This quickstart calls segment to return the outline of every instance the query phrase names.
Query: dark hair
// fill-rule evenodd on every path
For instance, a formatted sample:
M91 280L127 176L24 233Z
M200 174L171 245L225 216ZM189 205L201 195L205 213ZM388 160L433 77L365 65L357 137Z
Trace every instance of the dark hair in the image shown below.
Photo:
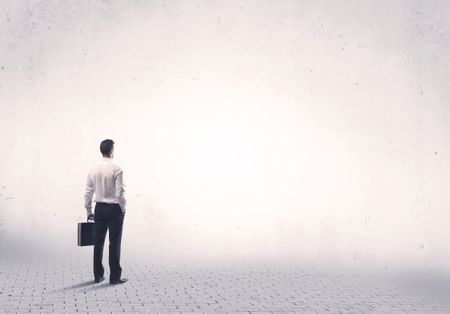
M103 156L108 155L111 153L114 143L114 141L110 139L105 139L107 140L103 140L100 145L100 150Z

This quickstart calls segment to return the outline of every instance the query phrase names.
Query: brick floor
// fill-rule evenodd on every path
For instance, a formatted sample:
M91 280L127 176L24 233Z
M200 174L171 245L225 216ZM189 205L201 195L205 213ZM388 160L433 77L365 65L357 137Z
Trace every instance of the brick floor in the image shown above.
M385 276L379 273L352 272L345 270L330 270L307 267L299 264L278 262L268 263L237 262L204 264L185 263L173 264L158 264L141 260L122 259L123 275L131 280L123 285L110 285L108 280L107 252L104 258L106 280L98 285L93 282L91 257L88 253L76 258L68 257L57 259L0 257L0 311L4 313L46 313L50 312L67 313L189 313L193 312L208 313L411 313L450 313L450 306L440 299L435 291L428 289L430 282L436 282L436 277L426 284L423 278L416 278Z

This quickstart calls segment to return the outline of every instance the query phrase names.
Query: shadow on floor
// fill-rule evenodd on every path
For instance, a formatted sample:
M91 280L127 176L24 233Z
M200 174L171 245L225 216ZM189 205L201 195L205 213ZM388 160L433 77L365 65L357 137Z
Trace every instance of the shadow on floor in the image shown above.
M58 293L66 291L74 290L86 287L93 286L95 283L94 279L89 281L85 282L74 285L72 285L60 288L49 292L50 293Z

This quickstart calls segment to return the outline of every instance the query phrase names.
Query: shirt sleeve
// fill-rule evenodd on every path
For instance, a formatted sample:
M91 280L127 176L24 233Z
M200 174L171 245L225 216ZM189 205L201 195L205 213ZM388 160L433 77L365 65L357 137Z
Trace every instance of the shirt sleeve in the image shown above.
M116 196L118 200L120 206L123 212L125 212L126 208L125 189L125 185L123 179L123 171L121 170L119 170L116 176L115 185Z
M94 191L94 187L91 179L89 175L90 174L88 174L86 182L86 186L84 195L85 205L86 211L88 215L91 214L92 214L92 202Z

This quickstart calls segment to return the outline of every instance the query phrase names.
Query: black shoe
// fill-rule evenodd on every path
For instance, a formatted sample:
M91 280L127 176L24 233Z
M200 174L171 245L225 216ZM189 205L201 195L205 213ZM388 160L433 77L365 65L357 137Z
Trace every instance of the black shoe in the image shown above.
M121 278L123 279L113 280L115 281L110 281L110 284L121 284L126 282L129 280L126 278Z
M95 279L94 282L97 283L101 282L106 279L105 278L104 276L100 277L99 279Z

